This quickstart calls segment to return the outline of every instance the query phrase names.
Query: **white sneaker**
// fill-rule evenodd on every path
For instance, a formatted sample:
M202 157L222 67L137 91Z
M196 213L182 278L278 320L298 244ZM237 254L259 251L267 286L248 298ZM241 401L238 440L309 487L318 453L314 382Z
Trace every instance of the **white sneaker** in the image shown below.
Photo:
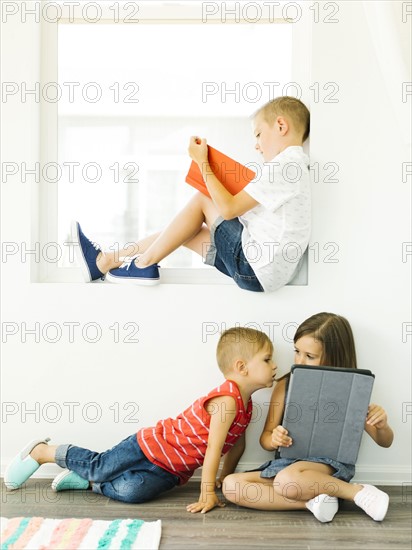
M306 506L313 514L319 521L323 523L332 521L334 517L338 510L338 500L336 497L330 496L326 494L321 494L306 502Z
M389 496L384 492L372 485L362 484L363 488L355 495L354 500L355 504L364 510L370 517L376 521L382 521L386 515L389 503Z

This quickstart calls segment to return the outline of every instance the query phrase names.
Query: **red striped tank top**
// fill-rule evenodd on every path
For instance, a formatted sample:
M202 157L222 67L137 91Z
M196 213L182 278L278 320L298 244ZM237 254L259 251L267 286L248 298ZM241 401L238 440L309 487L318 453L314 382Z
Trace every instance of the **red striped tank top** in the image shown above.
M180 478L180 484L186 483L198 467L202 466L206 451L208 440L211 414L207 413L205 405L211 398L222 396L232 396L236 403L236 416L229 429L222 451L222 456L230 450L246 429L250 421L252 413L252 401L250 397L246 410L239 389L234 381L226 380L223 384L214 389L205 396L198 399L175 419L170 418L160 421L153 427L141 429L137 434L138 443L146 457L155 464ZM224 414L224 411L215 411L220 414Z

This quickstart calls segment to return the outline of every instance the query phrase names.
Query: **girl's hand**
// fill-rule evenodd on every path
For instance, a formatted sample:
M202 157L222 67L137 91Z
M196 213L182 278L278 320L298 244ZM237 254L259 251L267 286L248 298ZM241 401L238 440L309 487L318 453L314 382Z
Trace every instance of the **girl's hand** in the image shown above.
M376 404L370 404L368 408L368 412L366 420L366 424L373 426L378 429L382 429L388 427L387 419L387 415L384 409L380 406Z
M200 167L204 163L208 161L208 149L206 139L202 139L196 136L191 136L188 151L189 155Z
M206 513L216 507L224 507L226 504L222 503L214 492L209 492L205 495L200 495L198 502L193 503L187 506L186 509L188 512L195 513L199 512Z
M283 447L287 447L291 446L293 442L291 437L287 436L288 432L283 426L279 425L273 430L272 434L271 443L274 448Z

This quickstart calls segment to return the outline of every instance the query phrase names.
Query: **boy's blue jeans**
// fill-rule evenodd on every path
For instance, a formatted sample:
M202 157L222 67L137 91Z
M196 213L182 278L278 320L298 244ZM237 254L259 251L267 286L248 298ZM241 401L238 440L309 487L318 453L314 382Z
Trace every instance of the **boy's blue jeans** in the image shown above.
M55 462L63 468L67 468L73 471L83 478L92 482L92 490L113 499L130 503L141 503L152 499L179 484L179 478L154 464L148 460L142 451L137 441L135 433L105 452L100 453L91 451L87 449L70 445L60 445L56 450Z

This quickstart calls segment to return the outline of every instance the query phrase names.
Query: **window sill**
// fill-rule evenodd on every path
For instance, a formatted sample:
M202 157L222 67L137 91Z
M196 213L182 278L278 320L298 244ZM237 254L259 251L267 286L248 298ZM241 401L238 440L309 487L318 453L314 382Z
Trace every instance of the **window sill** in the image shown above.
M235 285L233 280L211 267L209 268L161 268L160 274L162 284L166 284L231 285ZM72 267L60 268L54 267L54 269L50 269L48 273L38 281L32 282L49 283L79 283L83 281L80 269ZM308 282L308 261L307 252L305 252L298 272L293 279L287 286L307 286ZM96 284L100 284L105 281L96 281Z

